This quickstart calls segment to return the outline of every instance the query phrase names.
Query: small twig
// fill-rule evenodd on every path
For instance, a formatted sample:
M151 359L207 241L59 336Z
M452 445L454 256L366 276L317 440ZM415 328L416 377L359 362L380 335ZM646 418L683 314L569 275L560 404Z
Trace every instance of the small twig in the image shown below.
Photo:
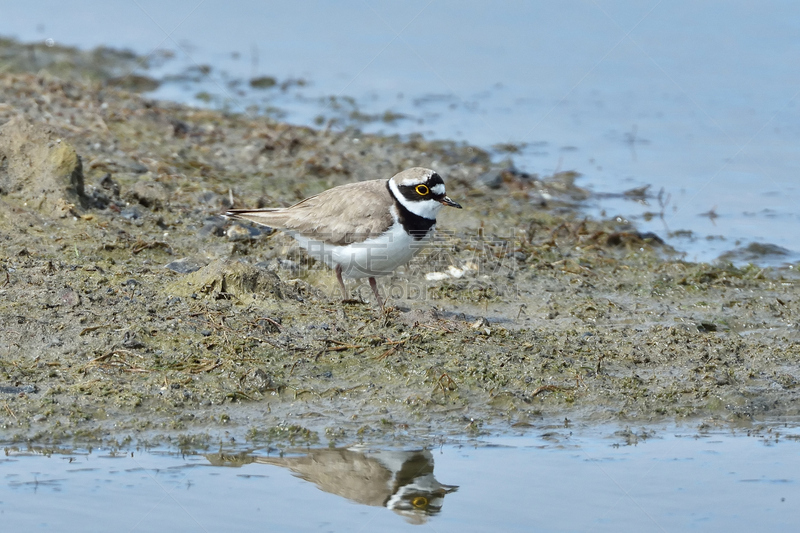
M116 349L102 355L92 359L88 361L87 365L103 361L115 355L121 354L135 356L140 358L144 358L142 356L134 353L127 350L120 349Z
M380 355L374 358L377 360L383 360L395 353L399 351L406 343L410 339L404 339L396 341L386 341L382 344L392 346Z
M242 397L248 400L253 402L257 401L256 399L251 396L240 390L237 390L232 393L228 394L228 397L233 401L237 400L239 398L237 397Z
M332 339L323 339L324 342L329 342L338 345L347 345L347 343L343 341L340 341Z
M272 324L279 330L277 331L282 331L283 328L281 326L278 322L271 318L267 317L263 317L263 319Z
M198 368L188 370L193 374L197 374L203 372L208 372L217 368L222 365L222 363L218 358L216 361L208 363L205 366Z
M19 421L18 420L16 416L13 411L9 407L7 402L4 402L4 406L5 408L8 412L15 420L15 421Z
M454 333L455 331L448 328L443 325L441 320L438 323L438 327L430 326L431 325L421 324L415 321L414 328L419 327L436 331L447 333Z
M168 254L172 255L173 253L171 248L169 244L163 241L154 241L147 243L141 243L135 246L132 250L132 254L137 254L142 251L146 249L151 248L158 246L163 247Z
M107 324L104 324L86 327L80 331L79 336L82 336L87 333L106 327L112 326L114 324L110 323L105 323Z
M334 352L343 351L351 349L358 349L363 347L359 345L339 345L341 346L327 347L322 351L330 352Z
M386 345L404 345L407 341L409 339L401 339L403 340L393 341L387 341L382 344Z
M361 345L348 344L348 343L331 339L323 339L323 342L326 342L336 344L336 346L326 346L322 351L342 351L350 349L359 349L364 347Z
M395 347L390 348L384 352L380 355L375 357L376 360L383 360L385 359L396 352L397 352L397 346L393 346Z
M550 391L551 392L557 392L561 391L566 390L565 388L553 385L544 385L539 387L532 392L531 397L532 398L544 392Z
M290 375L292 375L295 368L303 359L301 358L297 360L296 360L292 366L290 370Z
M456 383L447 373L443 373L437 381L437 385L442 388L443 393L445 393L449 390L456 390L458 387Z

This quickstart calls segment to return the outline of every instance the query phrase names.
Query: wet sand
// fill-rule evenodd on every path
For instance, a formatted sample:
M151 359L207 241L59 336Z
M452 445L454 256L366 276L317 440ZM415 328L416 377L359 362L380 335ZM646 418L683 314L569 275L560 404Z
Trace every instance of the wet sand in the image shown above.
M795 270L685 263L654 235L642 235L624 219L586 220L578 208L588 193L576 186L573 172L540 178L493 165L482 150L452 142L379 137L348 131L313 130L265 119L157 102L80 74L58 78L44 70L32 75L20 68L0 75L0 420L4 439L43 442L231 438L300 444L355 441L394 442L430 435L477 435L487 431L513 431L546 421L645 423L659 421L744 425L766 421L798 421L800 296ZM236 207L288 205L332 186L391 175L410 166L434 167L446 180L449 195L465 207L440 213L437 241L407 267L379 281L392 309L382 314L366 284L349 286L363 303L342 304L332 271L311 262L287 236L219 218L233 198Z

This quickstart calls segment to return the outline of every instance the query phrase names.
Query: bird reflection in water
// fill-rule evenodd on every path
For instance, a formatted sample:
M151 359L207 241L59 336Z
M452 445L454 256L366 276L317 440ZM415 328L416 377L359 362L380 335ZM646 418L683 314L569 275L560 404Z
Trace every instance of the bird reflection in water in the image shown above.
M323 449L313 450L303 455L279 457L259 456L245 454L211 454L205 456L215 466L240 466L251 463L267 464L287 468L300 478L313 483L321 490L344 497L356 503L373 506L384 506L398 513L412 523L421 524L426 522L429 516L438 514L441 510L445 495L456 491L458 486L440 484L433 476L434 465L433 456L428 450L406 451L375 451L357 447L349 448Z

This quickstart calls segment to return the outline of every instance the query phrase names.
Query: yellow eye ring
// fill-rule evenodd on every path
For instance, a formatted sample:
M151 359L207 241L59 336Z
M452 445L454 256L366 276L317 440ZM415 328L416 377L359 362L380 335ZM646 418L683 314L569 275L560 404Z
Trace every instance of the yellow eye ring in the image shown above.
M428 505L428 501L426 497L418 496L413 499L411 503L414 507L419 508L424 508Z
M415 189L417 193L421 196L425 196L429 193L429 189L426 185L422 184L418 185L417 185Z

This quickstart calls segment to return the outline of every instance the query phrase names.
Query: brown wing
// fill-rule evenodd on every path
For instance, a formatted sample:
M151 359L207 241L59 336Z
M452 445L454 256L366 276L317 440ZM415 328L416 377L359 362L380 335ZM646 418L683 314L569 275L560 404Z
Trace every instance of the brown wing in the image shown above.
M288 208L270 209L235 209L227 212L226 216L243 219L276 228L297 232L303 235L316 238L326 243L339 245L360 242L379 235L388 229L394 221L389 209L394 201L387 187L388 180L382 179L348 184L333 188L306 199Z
M276 465L287 468L304 480L315 483L321 490L344 497L361 504L376 506L382 506L391 493L388 486L393 474L376 460L361 453L343 449L314 450L307 455L296 457L256 457L255 463Z

